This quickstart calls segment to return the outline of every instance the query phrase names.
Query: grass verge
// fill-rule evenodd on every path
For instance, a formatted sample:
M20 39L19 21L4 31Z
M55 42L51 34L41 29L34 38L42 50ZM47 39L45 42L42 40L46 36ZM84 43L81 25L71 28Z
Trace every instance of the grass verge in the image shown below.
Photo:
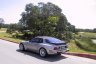
M25 41L24 40L16 38L13 38L12 35L5 32L0 32L0 38L3 39L11 41L16 43L20 43L21 41Z
M95 52L96 48L96 45L92 46L94 44L91 45L86 42L88 41L83 42L85 41L77 41L79 40L76 41L72 40L69 44L69 49L70 51L68 52L73 52L82 53L95 54L96 54L96 50ZM89 43L90 43L90 42L89 41ZM92 42L91 41L91 43L92 43ZM78 46L78 44L79 44L79 45Z

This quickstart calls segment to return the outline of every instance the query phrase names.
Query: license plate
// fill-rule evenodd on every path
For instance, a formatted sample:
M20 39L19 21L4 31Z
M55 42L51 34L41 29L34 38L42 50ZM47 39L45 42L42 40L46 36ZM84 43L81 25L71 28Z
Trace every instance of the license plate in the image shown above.
M64 50L66 48L63 46L62 45L61 50Z
M65 48L65 46L62 46L58 49L60 50L64 50Z

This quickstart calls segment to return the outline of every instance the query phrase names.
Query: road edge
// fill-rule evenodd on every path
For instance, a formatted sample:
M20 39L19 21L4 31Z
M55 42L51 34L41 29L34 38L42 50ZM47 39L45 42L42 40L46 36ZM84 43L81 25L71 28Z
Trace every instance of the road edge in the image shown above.
M0 38L0 39L11 42L18 44L20 43L9 40L2 38Z
M84 53L72 52L66 52L68 53L64 53L64 54L77 56L83 57L87 58L94 59L96 60L96 54L92 54Z

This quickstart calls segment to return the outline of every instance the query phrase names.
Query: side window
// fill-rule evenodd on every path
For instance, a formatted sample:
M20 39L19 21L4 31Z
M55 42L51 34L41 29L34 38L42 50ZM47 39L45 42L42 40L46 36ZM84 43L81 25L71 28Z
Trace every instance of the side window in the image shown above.
M43 39L42 38L38 38L38 42L36 43L43 43Z
M36 38L34 38L30 41L32 42L36 42Z
M41 38L35 38L30 41L32 42L39 43L43 43L43 39Z
M51 42L47 39L45 39L46 44L47 43L49 43Z

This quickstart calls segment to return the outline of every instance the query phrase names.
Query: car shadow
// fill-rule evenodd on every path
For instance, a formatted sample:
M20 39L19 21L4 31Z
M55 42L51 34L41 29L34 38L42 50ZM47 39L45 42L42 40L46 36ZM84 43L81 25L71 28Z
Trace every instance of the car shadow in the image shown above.
M23 55L28 55L36 58L42 60L51 62L55 62L61 60L68 58L67 57L60 55L62 56L54 55L49 55L45 58L40 57L39 54L35 53L36 52L26 51L22 51L18 49L15 51L25 54Z

